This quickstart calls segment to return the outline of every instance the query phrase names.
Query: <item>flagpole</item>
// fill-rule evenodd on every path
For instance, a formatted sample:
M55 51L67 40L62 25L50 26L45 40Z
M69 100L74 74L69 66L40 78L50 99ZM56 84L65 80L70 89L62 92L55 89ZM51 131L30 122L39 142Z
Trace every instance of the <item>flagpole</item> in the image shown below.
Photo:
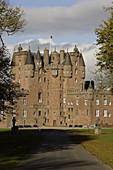
M52 51L52 40L53 36L50 36L50 54Z

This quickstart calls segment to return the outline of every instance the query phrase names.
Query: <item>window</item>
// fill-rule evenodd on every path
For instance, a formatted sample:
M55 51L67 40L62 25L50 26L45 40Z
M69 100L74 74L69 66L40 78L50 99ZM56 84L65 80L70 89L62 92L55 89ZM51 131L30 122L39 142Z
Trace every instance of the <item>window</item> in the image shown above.
M85 105L87 105L87 100L85 100Z
M5 116L4 115L4 112L2 110L1 112L1 117Z
M44 77L44 82L46 82L46 77Z
M78 117L78 110L76 110L76 117Z
M70 105L70 102L68 102L68 105Z
M66 98L63 98L63 103L66 103Z
M96 105L99 105L99 99L96 99Z
M75 74L77 74L77 69L75 69Z
M108 113L108 117L111 117L111 113Z
M38 73L41 74L41 69L39 69Z
M75 83L77 83L77 78L75 78Z
M104 105L107 105L107 101L108 100L104 99Z
M70 108L68 108L68 112L70 112Z
M34 118L36 116L36 112L34 112L33 114Z
M60 76L60 81L62 78L62 76Z
M39 76L38 81L39 82L41 82L41 78Z
M19 60L19 66L21 66L21 60Z
M40 91L38 94L38 100L40 104L42 101L42 93Z
M103 112L103 116L106 117L107 117L107 110L104 110Z
M23 99L23 104L26 105L26 99Z
M30 69L28 69L28 73L30 73Z
M86 111L86 117L88 117L88 108Z
M26 117L27 115L27 111L25 110L23 110L23 116Z
M77 61L75 61L75 66L77 66Z
M39 111L39 116L41 116L41 111Z
M19 77L19 79L19 84L21 81Z
M73 105L73 102L71 102L71 105Z
M62 84L60 84L60 88L62 88Z
M99 117L99 110L96 110L96 117Z
M111 101L109 101L109 105L111 105Z
M68 119L70 119L70 115L68 115Z
M19 75L21 72L20 67L19 69Z
M46 112L45 111L44 116L46 116Z
M14 118L16 116L15 113L16 112L13 108L12 115Z
M62 112L60 112L60 117L62 114Z
M71 112L73 112L73 108L71 108Z
M79 105L79 100L76 100L76 105Z

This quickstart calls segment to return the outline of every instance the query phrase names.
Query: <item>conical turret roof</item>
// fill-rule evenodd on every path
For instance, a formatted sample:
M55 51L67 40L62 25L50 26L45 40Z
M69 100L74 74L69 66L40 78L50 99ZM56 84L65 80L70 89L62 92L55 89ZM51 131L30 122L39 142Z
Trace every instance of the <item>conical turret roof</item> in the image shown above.
M69 53L67 52L64 63L62 64L67 65L72 65Z
M40 56L39 46L38 49L36 57L37 60L41 60L41 54Z
M29 50L27 56L26 63L24 64L34 64L33 56L32 55L30 49Z

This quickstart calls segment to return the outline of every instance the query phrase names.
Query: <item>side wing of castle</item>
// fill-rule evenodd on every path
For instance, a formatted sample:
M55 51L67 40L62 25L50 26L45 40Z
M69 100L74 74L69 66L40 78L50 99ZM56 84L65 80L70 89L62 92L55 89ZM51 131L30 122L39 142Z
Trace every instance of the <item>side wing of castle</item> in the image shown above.
M27 51L23 51L21 45L20 45L17 52L14 52L11 65L12 73L15 74L15 83L19 83L22 90L28 93L24 96L19 98L17 102L17 108L13 111L12 116L16 116L16 125L23 127L32 126L30 127L49 126L69 126L78 127L87 126L91 126L95 124L97 120L103 125L113 125L113 97L109 91L95 90L93 81L85 81L85 63L82 54L78 50L76 46L72 52L65 52L62 48L59 53L55 49L49 56L49 51L46 47L43 55L40 54L40 50L38 49L37 53L32 53L30 49ZM7 127L11 127L11 119L8 120Z

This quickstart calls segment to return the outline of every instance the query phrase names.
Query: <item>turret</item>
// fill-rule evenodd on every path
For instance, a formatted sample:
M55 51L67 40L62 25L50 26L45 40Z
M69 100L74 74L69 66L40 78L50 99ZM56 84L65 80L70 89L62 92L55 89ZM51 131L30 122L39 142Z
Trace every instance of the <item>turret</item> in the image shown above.
M88 95L89 96L87 96L89 100L93 100L94 98L94 88L93 90L94 86L94 82L92 81L90 81L89 84L88 91L87 89Z
M79 53L79 64L81 72L80 76L83 80L85 77L85 63L83 57L81 53Z
M30 48L27 54L27 58L25 64L25 73L26 77L33 77L34 73L34 69L35 65L34 64L34 60L30 50Z
M46 67L49 63L49 50L46 48L45 47L44 54L44 67Z
M64 65L63 68L63 76L66 77L71 77L72 75L72 65L69 53L67 52L64 63L62 64Z
M60 64L63 64L64 60L64 50L62 48L60 51Z
M56 50L56 48L51 54L51 63L55 64L59 64L60 63L60 59L59 54Z
M38 48L38 49L36 57L37 63L37 67L40 68L42 67L42 59L40 54L39 47Z

